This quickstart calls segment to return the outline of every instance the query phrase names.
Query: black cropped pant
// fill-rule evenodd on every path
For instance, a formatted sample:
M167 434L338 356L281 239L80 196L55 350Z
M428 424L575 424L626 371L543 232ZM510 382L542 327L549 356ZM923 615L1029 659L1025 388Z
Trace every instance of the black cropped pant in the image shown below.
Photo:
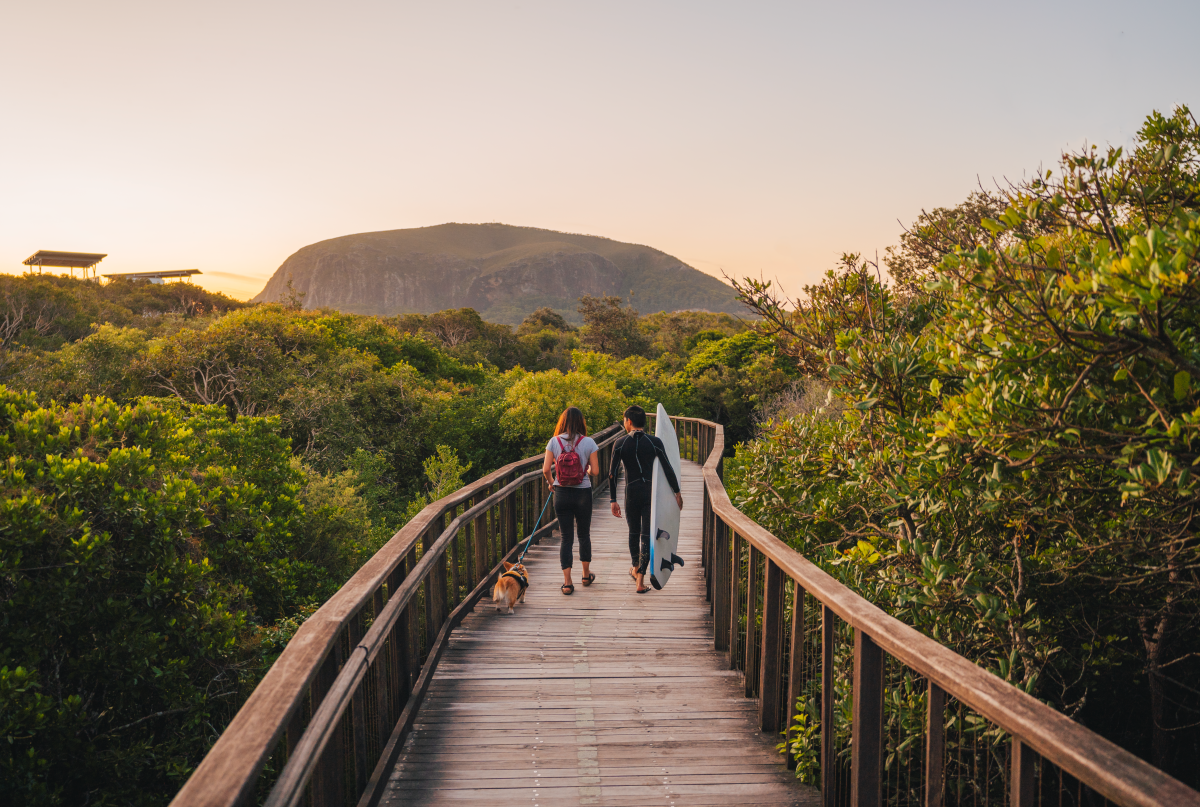
M644 574L649 563L650 549L650 524L652 484L648 481L638 481L626 484L625 499L625 515L629 532L629 548L631 559L631 564L637 568L638 572Z
M573 564L573 546L577 527L579 542L579 555L582 562L591 563L591 553L590 530L592 514L592 501L591 488L566 488L554 487L554 509L558 519L562 538L560 548L560 562L562 570L570 569Z

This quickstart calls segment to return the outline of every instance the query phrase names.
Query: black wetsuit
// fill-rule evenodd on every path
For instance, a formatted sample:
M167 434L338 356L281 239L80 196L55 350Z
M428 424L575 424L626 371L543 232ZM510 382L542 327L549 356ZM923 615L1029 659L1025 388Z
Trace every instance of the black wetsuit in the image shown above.
M629 547L632 563L640 573L645 573L649 560L650 521L653 465L655 458L659 459L672 492L680 493L679 483L673 468L666 455L662 441L658 438L636 430L616 442L609 477L609 488L612 501L616 501L617 484L623 465L626 472L625 516L629 530Z

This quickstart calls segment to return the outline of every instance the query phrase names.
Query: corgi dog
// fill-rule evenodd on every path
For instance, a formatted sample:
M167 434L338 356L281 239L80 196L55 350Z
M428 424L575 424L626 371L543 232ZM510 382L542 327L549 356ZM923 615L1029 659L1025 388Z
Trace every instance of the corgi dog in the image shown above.
M513 607L516 603L524 601L525 592L528 586L528 577L526 569L523 565L510 563L506 561L503 564L505 570L498 579L493 591L493 601L499 612L509 614L514 613Z

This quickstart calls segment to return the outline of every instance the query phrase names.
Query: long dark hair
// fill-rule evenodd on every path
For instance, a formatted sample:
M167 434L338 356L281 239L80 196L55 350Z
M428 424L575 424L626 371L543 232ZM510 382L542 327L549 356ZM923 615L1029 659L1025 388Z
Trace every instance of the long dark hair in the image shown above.
M569 406L560 416L555 427L554 436L565 433L569 436L577 438L588 435L587 426L585 418L581 410L574 406Z

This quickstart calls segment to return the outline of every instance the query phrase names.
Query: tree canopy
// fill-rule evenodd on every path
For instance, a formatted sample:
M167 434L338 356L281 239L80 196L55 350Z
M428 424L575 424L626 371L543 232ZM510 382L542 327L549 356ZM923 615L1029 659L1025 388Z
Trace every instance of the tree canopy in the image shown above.
M1057 168L995 195L974 195L958 208L924 214L889 260L898 282L886 286L878 268L851 254L802 300L788 302L770 284L749 280L739 284L743 297L764 316L764 329L808 376L831 384L844 412L817 411L773 423L764 439L739 450L736 503L897 615L1195 784L1200 704L1196 691L1200 605L1200 541L1193 521L1200 495L1194 475L1200 424L1200 343L1196 339L1200 300L1200 129L1185 107L1170 115L1150 115L1131 150L1090 148L1064 155Z

